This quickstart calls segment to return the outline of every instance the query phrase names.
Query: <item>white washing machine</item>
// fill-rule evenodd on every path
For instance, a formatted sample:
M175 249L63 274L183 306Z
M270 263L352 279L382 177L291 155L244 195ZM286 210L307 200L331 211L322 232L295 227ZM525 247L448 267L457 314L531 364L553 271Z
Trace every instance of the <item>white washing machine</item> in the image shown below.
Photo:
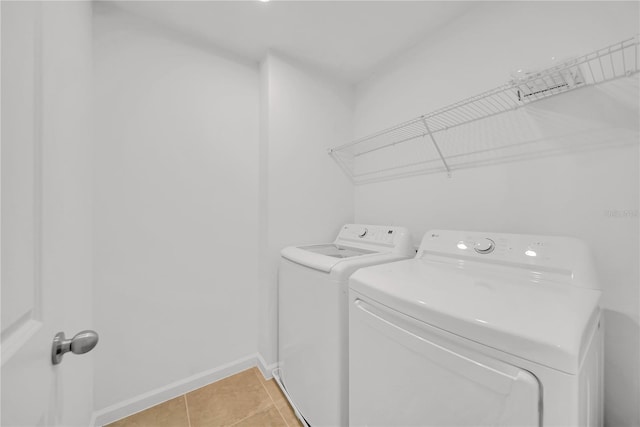
M312 426L339 426L348 424L348 302L348 277L359 268L413 257L415 253L407 228L398 227L349 224L342 227L334 243L297 247L283 248L279 274L279 368L274 372L276 379L298 413Z
M414 259L358 270L350 279L349 383L350 425L358 426L601 426L603 422L603 329L600 306L601 294L587 247L579 240L568 238L437 230L426 234Z

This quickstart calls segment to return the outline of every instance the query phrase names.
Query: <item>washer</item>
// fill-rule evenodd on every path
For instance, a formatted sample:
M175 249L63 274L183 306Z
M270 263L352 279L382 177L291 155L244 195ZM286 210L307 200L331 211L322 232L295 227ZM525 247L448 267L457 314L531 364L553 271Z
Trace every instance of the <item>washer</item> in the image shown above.
M415 252L407 229L402 227L348 224L341 229L334 243L297 247L283 248L279 272L279 368L274 375L297 412L309 424L315 426L331 426L348 425L348 361L347 357L348 341L348 277L359 268L413 257Z
M349 396L351 425L388 426L430 425L435 426L601 426L603 422L603 329L600 305L601 293L587 247L579 240L569 238L437 230L426 234L414 259L362 269L351 275L349 301Z

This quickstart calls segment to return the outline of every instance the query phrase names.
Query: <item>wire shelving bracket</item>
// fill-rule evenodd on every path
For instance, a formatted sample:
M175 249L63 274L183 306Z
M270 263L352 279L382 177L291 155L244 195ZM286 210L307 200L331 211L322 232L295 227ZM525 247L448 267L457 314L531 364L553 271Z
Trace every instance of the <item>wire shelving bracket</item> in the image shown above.
M415 172L422 162L407 162L397 165L383 164L365 172L358 172L356 166L359 161L380 151L400 146L416 139L428 137L431 141L442 164L442 169L450 175L452 170L436 140L438 133L520 108L530 103L576 89L599 84L638 73L640 35L636 36L540 71L526 74L503 85L451 104L392 127L342 145L329 149L329 153L356 184L404 176L408 167Z

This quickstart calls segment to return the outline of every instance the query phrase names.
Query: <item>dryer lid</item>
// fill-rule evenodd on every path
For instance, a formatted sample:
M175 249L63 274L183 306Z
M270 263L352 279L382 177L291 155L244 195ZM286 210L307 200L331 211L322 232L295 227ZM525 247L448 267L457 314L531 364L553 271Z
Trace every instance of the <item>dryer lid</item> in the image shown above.
M532 277L531 272L502 266L485 265L466 260L417 258L358 270L349 280L351 289L393 309L436 327L496 349L573 375L578 372L581 358L590 341L594 328L598 326L600 291L578 287Z

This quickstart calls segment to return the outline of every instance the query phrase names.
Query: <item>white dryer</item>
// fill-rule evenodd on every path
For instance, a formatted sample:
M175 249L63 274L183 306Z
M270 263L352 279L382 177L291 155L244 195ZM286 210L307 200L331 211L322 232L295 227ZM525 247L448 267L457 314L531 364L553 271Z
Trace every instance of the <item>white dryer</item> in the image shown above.
M603 422L603 326L601 322L600 291L588 250L581 241L569 238L452 231L433 231L426 234L414 259L359 270L350 278L350 345L349 378L350 425L358 426L601 426Z
M359 268L413 257L415 253L407 228L401 227L348 224L341 229L334 243L283 248L279 272L279 367L274 376L298 413L312 426L345 426L348 421L348 355L348 280L350 275Z

